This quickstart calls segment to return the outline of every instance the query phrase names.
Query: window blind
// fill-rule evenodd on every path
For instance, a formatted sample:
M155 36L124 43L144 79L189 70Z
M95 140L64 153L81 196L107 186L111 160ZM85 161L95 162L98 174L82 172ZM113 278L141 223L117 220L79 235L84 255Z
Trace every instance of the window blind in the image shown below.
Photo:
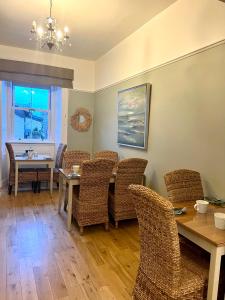
M45 65L12 60L0 59L0 80L11 81L21 84L28 84L28 83L36 85L45 86L56 86L66 88L73 88L74 70L70 69Z

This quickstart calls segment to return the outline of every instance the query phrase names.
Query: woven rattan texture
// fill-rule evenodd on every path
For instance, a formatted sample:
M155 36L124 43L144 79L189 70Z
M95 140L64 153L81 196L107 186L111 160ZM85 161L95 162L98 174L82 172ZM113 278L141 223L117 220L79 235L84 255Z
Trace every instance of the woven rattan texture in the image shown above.
M175 202L193 200L204 199L204 195L201 180L200 173L192 170L182 169L178 170L176 170L172 172L168 173L164 176L165 183L167 188L168 196L168 197L171 202Z
M124 159L118 163L117 173L115 181L115 188L114 193L110 191L109 196L109 210L115 221L120 221L120 220L136 218L136 214L133 202L128 191L128 186L131 184L142 184L143 180L144 172L148 162L147 160L136 158L131 158L129 159Z
M56 158L55 163L55 167L53 171L53 181L55 182L59 182L59 174L58 169L61 168L62 168L63 156L66 150L67 146L67 145L60 143L57 150ZM38 169L38 181L50 181L50 172L51 172L50 168L46 168L44 169Z
M24 168L19 168L18 171L18 183L23 183L35 181L37 180L37 174L36 170L30 168L22 169ZM9 172L9 185L14 185L15 183L15 162L14 151L12 146L11 143L5 143L7 149L9 154L10 165Z
M104 151L100 151L95 153L94 157L97 159L101 158L105 159L109 159L115 161L113 162L117 163L119 158L118 155L118 153L113 151L105 150Z
M64 153L64 160L63 165L64 168L68 169L72 168L73 165L80 165L86 160L90 160L90 153L83 151L69 150Z
M204 277L205 272L200 272L206 268L200 265L192 271L192 260L189 256L181 257L177 227L172 209L172 204L168 200L161 197L153 191L145 187L138 185L132 185L128 188L135 206L139 223L139 227L141 248L139 269L133 293L134 299L143 300L148 300L152 299L156 300L173 299L185 300L192 299L203 299L204 287L207 283Z
M108 193L110 177L112 176L112 170L114 165L114 161L103 159L93 159L95 160L87 161L83 162L81 172L80 189L75 189L73 200L73 215L77 221L79 226L85 226L95 224L108 223Z
M41 170L41 168L37 170L37 180L41 182L42 181L50 181L50 179L51 169L49 168L42 168ZM59 182L59 173L58 169L54 168L53 171L53 181L55 182Z

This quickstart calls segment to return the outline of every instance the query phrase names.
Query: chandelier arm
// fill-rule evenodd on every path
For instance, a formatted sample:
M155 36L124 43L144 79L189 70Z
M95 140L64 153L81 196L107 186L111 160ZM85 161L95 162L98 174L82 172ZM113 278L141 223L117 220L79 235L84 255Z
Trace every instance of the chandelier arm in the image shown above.
M52 17L52 0L50 0L50 17Z

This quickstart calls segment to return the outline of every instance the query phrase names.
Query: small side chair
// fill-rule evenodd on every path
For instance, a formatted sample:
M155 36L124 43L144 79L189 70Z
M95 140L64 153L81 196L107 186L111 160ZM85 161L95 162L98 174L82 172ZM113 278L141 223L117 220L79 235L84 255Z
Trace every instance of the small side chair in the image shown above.
M35 193L36 192L37 180L37 172L35 169L31 168L19 168L18 171L18 184L29 183L33 184L32 185L32 189ZM15 156L13 148L11 143L5 143L9 155L10 165L9 169L8 186L8 194L10 195L12 191L12 188L15 184Z
M119 157L117 152L108 150L103 150L105 151L100 151L95 153L94 156L94 158L98 159L100 158L105 159L109 159L114 161L116 165L118 163Z
M136 158L126 159L122 160L118 163L115 181L115 186L114 191L109 191L109 211L115 222L115 227L118 228L118 222L122 220L136 218L136 213L135 208L129 193L128 192L128 186L131 184L142 184L144 180L144 174L148 161L144 159Z
M71 169L73 165L80 165L86 160L90 160L90 153L85 151L73 150L69 150L65 152L64 155L63 160L64 158L63 167L66 169Z
M104 159L93 159L95 160L86 161L82 163L81 169L80 188L74 189L73 202L72 211L73 209L73 216L76 220L78 224L80 229L80 233L83 234L84 225L85 226L96 224L105 224L105 229L108 230L108 225L109 221L108 214L108 193L110 178L112 175L112 170L114 165L113 161Z
M55 163L55 167L53 171L53 183L54 181L57 185L58 187L59 181L59 169L62 168L63 158L63 156L66 150L67 146L66 144L60 143L57 150L56 158ZM51 172L50 168L41 168L43 169L38 169L37 178L38 176L38 185L37 183L38 192L40 192L41 186L41 182L50 182L50 176Z
M179 169L165 174L164 178L168 194L168 197L171 202L188 201L190 201L204 199L204 195L203 190L200 174L199 172L193 170L183 169Z
M174 214L172 208L172 204L169 200L162 197L150 189L139 185L131 185L129 189L131 197L136 209L139 224L140 242L141 246L140 263L133 293L133 300L150 300L154 299L161 300L197 300L206 299L209 264L203 257L195 257L192 252L186 251L181 252L179 241L178 232Z

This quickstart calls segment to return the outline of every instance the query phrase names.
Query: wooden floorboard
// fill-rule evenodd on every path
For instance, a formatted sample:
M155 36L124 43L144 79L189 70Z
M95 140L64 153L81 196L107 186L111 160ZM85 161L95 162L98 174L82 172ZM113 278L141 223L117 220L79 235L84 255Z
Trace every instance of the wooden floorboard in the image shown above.
M51 300L55 299L66 300L126 300L131 298L139 261L139 242L137 221L123 221L117 230L111 223L109 232L104 231L104 225L96 225L85 228L84 235L80 236L77 226L73 224L70 234L66 229L66 214L57 215L57 204L58 194L55 190L52 199L47 191L43 191L39 194L34 194L30 192L19 192L16 198L12 195L8 196L6 192L0 192L0 300Z

